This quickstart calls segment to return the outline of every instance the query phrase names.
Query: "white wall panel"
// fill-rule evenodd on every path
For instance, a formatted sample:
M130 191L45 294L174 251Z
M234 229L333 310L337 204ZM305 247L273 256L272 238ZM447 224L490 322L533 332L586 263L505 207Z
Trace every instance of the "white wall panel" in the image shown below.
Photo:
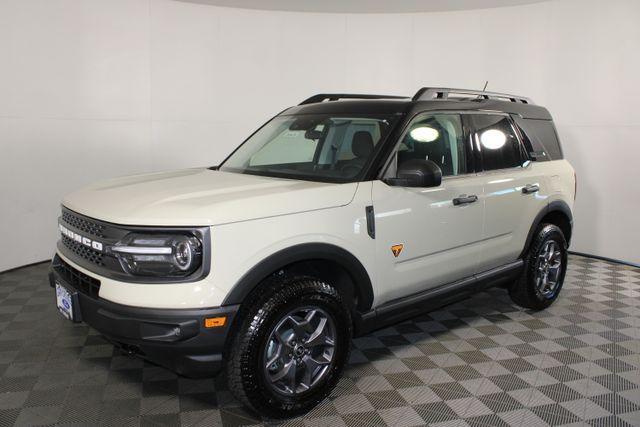
M151 151L148 128L145 122L129 120L78 120L23 118L0 118L0 141L2 145L2 154L0 158L0 169L2 176L0 183L2 225L0 234L6 242L0 249L0 270L48 258L54 249L57 236L57 218L60 214L59 205L62 195L104 177L137 173L151 170L149 155Z
M3 0L0 9L0 234L15 246L0 246L0 270L51 257L55 241L55 220L61 195L89 182L120 174L215 164L225 157L244 137L277 112L314 93L340 91L411 94L424 85L480 88L489 79L489 89L523 94L548 107L556 120L567 156L577 168L579 185L573 249L640 263L639 237L634 213L638 206L640 174L635 167L640 151L636 136L640 125L636 104L640 96L640 59L636 53L640 40L640 2L629 0L598 1L558 0L523 6L470 11L404 14L321 14L244 10L163 0Z
M218 9L204 5L184 4L177 2L162 0L151 0L151 32L150 36L151 60L152 113L154 120L219 120L224 110L221 104L220 83L222 76L222 68L219 56L219 35L220 29Z
M364 93L371 92L373 87L373 93L391 93L408 94L415 92L414 87L409 87L414 63L411 47L413 38L413 20L411 15L395 14L391 15L348 15L346 22L347 33L346 38L347 53L346 58L346 92Z
M92 0L81 1L69 0L3 0L0 4L0 18L4 21L0 33L2 37L2 76L0 80L3 96L0 100L0 114L4 116L27 117L148 119L149 94L148 3L143 0L118 0L114 1Z
M195 167L206 167L215 165L228 154L220 142L232 139L237 141L245 135L237 132L233 135L230 124L201 121L152 121L152 133L153 147L150 153L145 154L150 160L154 170L162 170Z
M576 200L573 250L624 260L640 264L640 230L638 210L640 199L640 180L638 136L640 125L599 125L565 126L561 125L559 129L564 143L565 155L573 164L578 176L578 191Z

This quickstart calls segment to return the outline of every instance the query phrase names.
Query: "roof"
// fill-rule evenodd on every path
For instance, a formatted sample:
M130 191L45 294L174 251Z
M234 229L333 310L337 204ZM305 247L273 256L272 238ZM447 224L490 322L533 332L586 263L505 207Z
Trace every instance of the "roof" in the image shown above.
M284 115L297 114L347 114L351 113L366 114L386 114L384 115L399 113L403 113L410 108L410 98L399 100L393 100L381 99L371 100L367 99L363 100L339 100L314 103L295 106L288 109L283 113Z

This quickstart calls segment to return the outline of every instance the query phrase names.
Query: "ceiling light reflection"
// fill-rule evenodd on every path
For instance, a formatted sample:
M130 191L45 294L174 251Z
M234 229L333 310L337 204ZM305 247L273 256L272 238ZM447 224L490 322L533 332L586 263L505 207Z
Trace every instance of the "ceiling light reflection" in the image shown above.
M417 127L411 130L410 133L411 138L417 141L422 142L432 142L439 138L439 134L438 130L428 126L420 126L422 127Z
M505 145L506 141L506 137L505 133L499 130L495 129L490 129L483 132L480 137L480 140L483 146L488 149L500 149Z

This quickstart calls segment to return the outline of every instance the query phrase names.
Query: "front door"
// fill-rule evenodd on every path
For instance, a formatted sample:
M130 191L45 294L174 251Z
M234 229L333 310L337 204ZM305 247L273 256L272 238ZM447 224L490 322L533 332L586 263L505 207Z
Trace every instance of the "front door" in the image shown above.
M484 201L482 179L475 174L470 142L468 134L463 127L460 115L448 113L427 113L414 119L398 145L389 163L385 176L394 176L398 165L410 159L426 159L434 161L441 168L443 176L442 185L432 188L410 188L390 186L380 180L373 182L372 192L376 229L376 250L377 276L382 284L377 304L419 292L469 276L476 272L482 245L482 236Z

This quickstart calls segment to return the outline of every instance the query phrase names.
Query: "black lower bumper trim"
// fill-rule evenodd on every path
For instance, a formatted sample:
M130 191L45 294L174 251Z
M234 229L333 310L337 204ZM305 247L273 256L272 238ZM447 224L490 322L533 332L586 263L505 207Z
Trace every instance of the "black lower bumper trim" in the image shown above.
M51 287L57 282L71 292L74 300L74 310L80 311L75 319L86 323L102 334L110 341L128 353L137 355L186 376L195 377L207 377L215 375L222 367L225 343L228 333L238 309L237 305L205 309L155 309L126 306L90 296L79 291L52 267L49 276ZM204 318L226 316L225 326L220 327L204 328Z

